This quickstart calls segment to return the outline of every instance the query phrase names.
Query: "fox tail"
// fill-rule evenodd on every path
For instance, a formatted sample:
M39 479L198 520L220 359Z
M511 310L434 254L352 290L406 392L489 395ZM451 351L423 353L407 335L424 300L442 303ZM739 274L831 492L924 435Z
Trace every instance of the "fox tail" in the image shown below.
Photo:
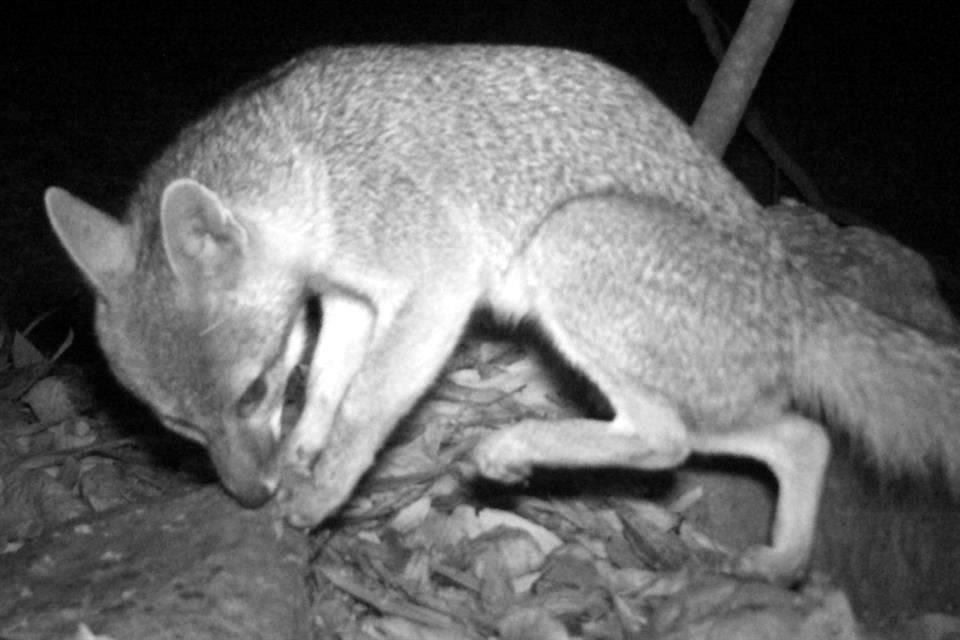
M871 462L881 471L898 475L943 475L954 496L960 496L960 345L941 343L920 331L874 312L854 300L835 294L818 296L797 340L794 377L798 400L821 409L828 423L844 429L862 446Z

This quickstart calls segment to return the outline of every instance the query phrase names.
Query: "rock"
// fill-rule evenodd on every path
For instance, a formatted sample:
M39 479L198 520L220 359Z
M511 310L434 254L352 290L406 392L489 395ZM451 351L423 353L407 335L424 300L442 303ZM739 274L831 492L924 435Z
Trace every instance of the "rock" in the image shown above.
M868 228L856 226L840 227L822 213L794 201L784 201L765 210L766 221L779 237L796 265L837 290L878 312L937 335L956 338L959 334L957 321L939 294L933 268L924 257L888 236Z
M154 503L127 507L89 519L75 521L31 541L17 551L0 556L0 637L11 640L92 637L87 632L114 640L138 640L254 638L286 639L309 637L307 594L303 576L308 558L305 536L290 529L278 529L271 510L243 510L217 487L210 487Z

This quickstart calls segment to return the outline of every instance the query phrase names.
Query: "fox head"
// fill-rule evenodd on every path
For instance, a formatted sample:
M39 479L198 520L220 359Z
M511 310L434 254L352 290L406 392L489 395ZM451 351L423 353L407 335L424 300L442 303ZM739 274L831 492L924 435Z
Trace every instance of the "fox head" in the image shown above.
M177 179L164 188L157 202L142 194L134 198L127 221L122 223L54 186L45 193L46 210L57 236L96 293L96 329L102 347L117 378L150 406L168 428L206 446L223 484L243 504L256 507L270 498L278 484L282 416L285 385L302 352L306 338L302 283L274 258L255 222L232 212L214 192L194 180Z

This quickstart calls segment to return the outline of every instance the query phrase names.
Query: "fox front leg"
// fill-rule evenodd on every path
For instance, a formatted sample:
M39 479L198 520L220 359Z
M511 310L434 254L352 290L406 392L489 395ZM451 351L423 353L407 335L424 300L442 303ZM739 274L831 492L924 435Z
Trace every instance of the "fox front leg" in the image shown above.
M403 309L399 314L377 314L370 347L360 362L360 369L349 383L318 457L307 478L301 474L281 494L282 508L289 521L296 526L314 526L334 512L348 497L363 474L372 464L379 449L393 428L430 386L456 345L476 301L476 292L468 288L442 287L434 290L419 291L389 307Z
M322 298L322 323L318 339L310 358L303 410L285 445L285 464L309 473L309 464L317 458L325 445L341 402L351 382L359 370L370 346L374 322L374 312L370 305L358 298L332 293Z

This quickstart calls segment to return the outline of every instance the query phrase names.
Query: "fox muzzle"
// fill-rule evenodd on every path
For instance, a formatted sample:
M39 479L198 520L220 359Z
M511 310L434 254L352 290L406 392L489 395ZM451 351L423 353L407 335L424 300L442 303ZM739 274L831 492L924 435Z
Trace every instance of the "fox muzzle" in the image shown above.
M230 494L243 506L249 508L258 508L267 503L276 492L279 485L279 474L277 460L278 444L270 433L261 433L245 428L211 442L208 450L221 481Z

